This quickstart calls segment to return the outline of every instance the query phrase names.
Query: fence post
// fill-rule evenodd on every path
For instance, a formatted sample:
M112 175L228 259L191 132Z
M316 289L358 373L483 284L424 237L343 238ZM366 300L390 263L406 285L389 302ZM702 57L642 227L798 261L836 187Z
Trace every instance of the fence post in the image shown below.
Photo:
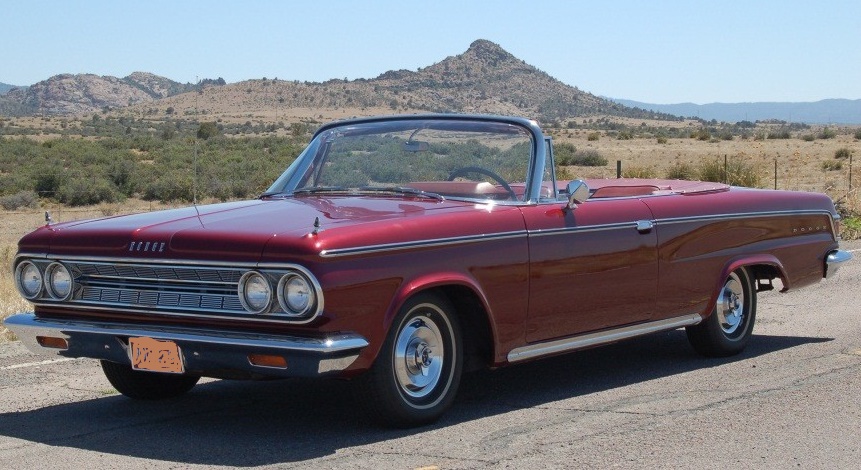
M849 156L849 174L848 179L849 177L848 184L848 188L851 193L852 189L852 164L853 160L852 155L853 152L850 151Z
M778 170L778 165L777 158L775 158L774 161L774 189L777 190L778 182L778 178L777 174Z
M616 177L617 179L621 178L621 167L622 163L621 160L617 160L616 165Z
M725 154L724 157L724 162L723 179L724 184L728 184L728 165L727 154Z

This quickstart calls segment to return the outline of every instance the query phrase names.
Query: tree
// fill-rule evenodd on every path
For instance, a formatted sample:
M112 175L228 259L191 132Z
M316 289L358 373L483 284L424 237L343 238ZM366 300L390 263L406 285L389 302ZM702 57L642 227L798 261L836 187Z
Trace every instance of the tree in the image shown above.
M220 132L215 122L205 122L201 123L197 132L197 137L204 140L207 140L212 137L219 136Z

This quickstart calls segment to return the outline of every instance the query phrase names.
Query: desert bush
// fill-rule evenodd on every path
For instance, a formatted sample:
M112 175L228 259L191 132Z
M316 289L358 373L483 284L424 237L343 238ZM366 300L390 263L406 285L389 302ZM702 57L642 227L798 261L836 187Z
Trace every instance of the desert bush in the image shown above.
M623 169L622 176L626 178L655 178L657 174L656 169L650 166L632 166Z
M677 163L667 170L666 178L670 179L689 180L696 178L696 172L694 168L690 165L686 163Z
M836 150L835 153L834 157L837 159L848 159L852 154L852 150L846 147L843 147Z
M823 161L821 166L824 171L832 171L841 170L843 167L842 161L836 160Z
M837 135L836 131L827 127L824 127L820 133L819 132L818 138L823 139L828 139L836 137Z
M598 141L600 137L600 133L596 132L593 132L588 134L587 139L589 141Z
M854 138L857 140L861 140L861 128L854 133Z
M34 208L38 206L38 195L32 191L23 191L10 195L0 197L0 205L6 210L16 210L24 208Z
M558 165L574 165L570 162L573 161L576 152L576 148L573 144L567 143L557 143L553 144L554 158L557 164Z
M668 140L666 136L658 136L656 140L658 144L667 144L668 142Z
M701 128L697 130L690 133L690 137L702 141L709 141L711 138L711 134L707 128Z
M801 137L803 141L811 142L815 140L816 138L817 137L813 134L806 134Z
M105 180L98 179L91 181L85 178L77 178L66 181L61 187L57 196L59 202L72 206L76 206L93 205L105 202L116 202L120 200L121 196L114 186Z
M734 158L727 161L725 167L723 159L716 159L702 163L698 170L698 179L704 181L721 182L735 186L752 187L760 187L760 176L758 170L751 164L740 158Z

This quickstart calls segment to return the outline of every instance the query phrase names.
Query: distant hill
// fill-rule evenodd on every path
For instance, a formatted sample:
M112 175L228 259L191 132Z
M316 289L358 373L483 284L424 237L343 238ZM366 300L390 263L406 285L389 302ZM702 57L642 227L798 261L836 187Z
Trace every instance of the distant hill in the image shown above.
M198 96L186 94L162 100L162 105L182 109L197 108L208 114L227 114L238 115L254 111L262 112L277 107L281 109L342 109L358 115L385 112L453 112L507 114L553 121L582 116L614 116L648 119L677 120L675 116L630 108L567 85L510 54L498 45L486 40L477 40L463 53L415 71L401 70L388 71L372 79L334 80L318 83L264 79L243 81L218 88L207 88Z
M59 75L33 85L27 91L15 90L5 96L7 114L38 114L69 115L137 105L161 109L197 109L206 114L243 114L257 110L273 109L276 103L279 108L349 109L358 113L368 108L405 112L464 112L510 114L537 118L547 121L583 116L605 115L645 119L652 118L674 120L674 116L630 108L569 86L515 57L496 44L485 40L477 40L463 53L416 71L402 70L386 72L374 79L332 80L321 83L286 81L274 79L250 80L219 87L209 86L224 84L211 81L205 83L200 93L186 93L197 88L140 71L122 79L92 75ZM5 108L0 100L0 113Z
M616 102L628 106L681 116L728 122L751 121L751 122L775 119L791 122L802 122L810 124L861 124L861 100L829 99L813 102L762 102L740 103L715 103L700 105L691 103L669 104L652 104L622 99L612 99Z
M55 76L26 88L19 88L11 90L0 99L0 112L13 115L47 114L52 115L71 115L125 107L137 104L152 102L170 96L195 90L199 86L191 84L183 84L150 73L135 72L124 78L86 74L63 74ZM211 84L224 84L223 78L217 81L207 80Z
M16 88L20 88L17 86L8 84L0 82L0 96L4 95L5 94L10 90Z

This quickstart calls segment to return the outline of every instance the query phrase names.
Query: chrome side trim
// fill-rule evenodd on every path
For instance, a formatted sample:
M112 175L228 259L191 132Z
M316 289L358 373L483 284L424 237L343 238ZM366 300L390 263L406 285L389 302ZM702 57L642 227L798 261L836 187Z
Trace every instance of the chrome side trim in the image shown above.
M533 344L517 348L509 352L507 359L512 363L535 358L614 342L643 335L698 324L703 320L698 314L691 314L682 316L593 333Z
M481 242L486 241L492 241L524 237L527 235L526 230L520 231L504 232L496 234L483 234L467 236L435 239L430 239L407 242L373 245L364 246L349 248L341 248L321 251L320 255L325 258L375 253L389 251L398 251L419 248L447 246Z
M827 254L825 261L826 263L826 269L824 277L835 274L843 264L853 259L853 256L850 252L842 250L834 250Z
M832 213L826 210L796 210L792 211L771 211L740 213L729 213L708 215L661 219L655 219L658 224L671 224L697 222L715 220L730 220L744 218L767 217L780 217L798 215L826 215L831 219Z
M36 336L60 337L68 339L71 334L79 333L117 337L152 337L157 339L246 348L262 348L272 351L316 353L326 355L360 349L370 345L366 339L356 334L338 334L323 338L318 338L213 330L176 327L140 325L108 322L102 323L88 321L72 320L44 319L28 313L23 313L8 317L2 323L13 331L30 351L39 354L55 355L62 350L42 347L37 341Z

